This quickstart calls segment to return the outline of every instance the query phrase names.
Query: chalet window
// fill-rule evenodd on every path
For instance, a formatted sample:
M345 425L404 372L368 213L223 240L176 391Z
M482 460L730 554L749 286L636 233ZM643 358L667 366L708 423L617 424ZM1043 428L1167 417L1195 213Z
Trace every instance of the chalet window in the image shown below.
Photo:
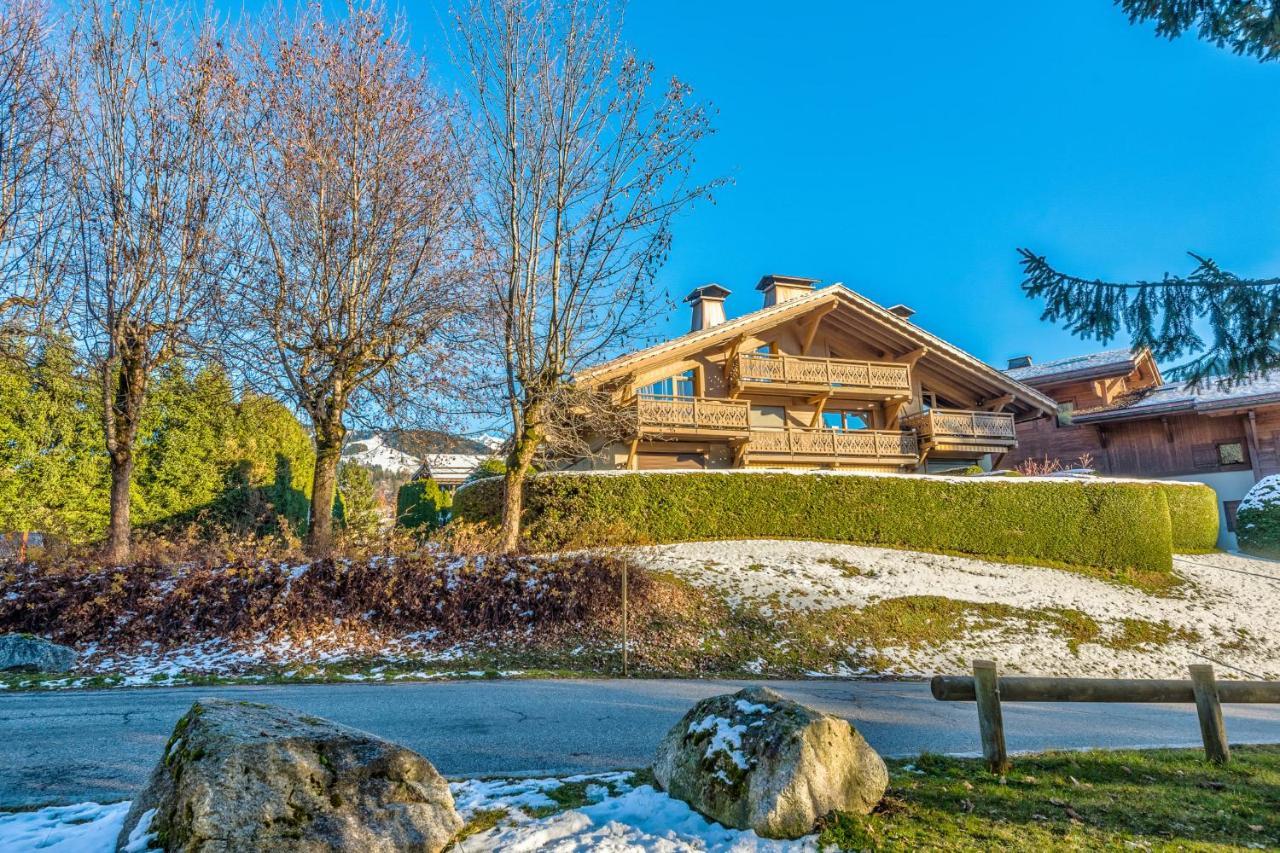
M824 428L843 431L870 429L872 421L871 413L867 411L825 411L822 419Z
M1237 521L1237 512L1241 501L1237 500L1223 501L1223 508L1226 521L1226 527L1228 532L1236 533Z
M1241 465L1245 463L1245 459L1243 445L1241 442L1222 442L1217 445L1217 450L1218 464L1222 466Z
M641 397L691 398L696 396L697 381L696 372L693 368L674 376L663 379L644 387L638 392Z
M1057 418L1057 426L1062 427L1071 426L1076 405L1075 400L1065 400L1058 403Z

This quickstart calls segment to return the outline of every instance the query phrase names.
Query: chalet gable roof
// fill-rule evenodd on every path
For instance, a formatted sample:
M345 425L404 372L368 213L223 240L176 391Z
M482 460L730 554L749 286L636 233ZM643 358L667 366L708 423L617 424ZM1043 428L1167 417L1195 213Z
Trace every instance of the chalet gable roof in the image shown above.
M1005 374L1018 381L1034 387L1042 387L1076 381L1124 376L1135 371L1141 361L1151 358L1150 351L1145 348L1135 352L1127 347L1108 350L1058 359L1004 370ZM1152 369L1158 378L1158 371L1152 360Z
M1199 414L1221 413L1258 407L1280 405L1280 373L1249 378L1233 384L1227 384L1219 380L1207 379L1197 389L1180 382L1163 384L1149 389L1143 389L1128 395L1114 405L1080 412L1073 415L1073 423L1101 423L1159 417L1163 415L1192 413Z
M581 383L598 384L624 377L635 371L668 361L678 361L738 337L769 329L830 304L832 312L848 312L874 324L886 337L899 342L904 353L923 347L928 351L920 360L938 370L964 375L973 382L991 390L993 397L1010 393L1022 408L1049 414L1056 413L1057 404L1048 397L841 284L835 283L785 300L706 329L691 332L664 342L628 353L577 373L574 378Z

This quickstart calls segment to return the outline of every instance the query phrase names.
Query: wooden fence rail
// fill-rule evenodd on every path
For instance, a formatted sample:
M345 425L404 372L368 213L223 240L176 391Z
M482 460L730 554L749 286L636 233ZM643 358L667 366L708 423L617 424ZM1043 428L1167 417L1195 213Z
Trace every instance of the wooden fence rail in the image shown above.
M977 703L984 758L992 772L1005 772L1010 765L1005 744L1001 702L1112 702L1135 703L1195 703L1197 709L1206 756L1217 764L1229 762L1229 749L1220 704L1259 703L1280 705L1280 682L1216 681L1211 665L1190 665L1190 680L1094 679L1009 676L999 678L995 662L974 660L972 676L935 676L930 683L934 699L945 701L972 701Z

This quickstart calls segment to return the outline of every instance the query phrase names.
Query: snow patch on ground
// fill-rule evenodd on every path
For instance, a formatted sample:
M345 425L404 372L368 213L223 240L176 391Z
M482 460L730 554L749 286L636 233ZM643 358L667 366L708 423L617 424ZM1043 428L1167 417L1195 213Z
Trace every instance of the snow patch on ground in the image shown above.
M452 784L456 804L465 821L480 811L503 809L508 814L498 826L465 839L464 846L467 850L512 851L552 851L558 853L638 851L732 853L781 853L785 851L817 851L813 836L795 841L763 840L753 832L733 830L707 820L681 801L675 800L648 785L630 786L630 772L569 777L565 779L473 780ZM525 810L554 802L544 793L566 782L589 783L586 790L602 795L586 805L541 818L532 817Z
M495 827L468 837L456 848L465 851L552 851L558 853L639 851L729 853L817 853L816 840L812 836L796 841L763 840L754 833L729 829L707 820L681 801L675 800L647 785L632 786L630 771L563 778L471 780L450 783L457 808L465 822L479 813L500 810L506 813ZM59 853L111 853L131 803L104 804L88 803L16 813L0 813L0 852L38 850ZM556 808L556 801L546 794L567 783L583 784L589 803L545 817L535 817L536 810ZM147 850L149 821L143 821L130 836L129 853Z
M1199 633L1201 640L1121 650L1086 642L1073 652L1063 637L1047 625L1015 632L999 629L969 632L967 636L930 648L851 649L851 653L877 652L894 662L887 674L926 675L968 667L973 656L997 659L1005 671L1065 676L1185 678L1187 664L1218 660L1220 677L1280 679L1280 646L1274 633L1275 614L1280 611L1280 563L1226 553L1175 557L1175 570L1187 583L1173 595L1160 596L1066 571L935 554L832 543L795 541L745 540L650 546L629 549L650 569L674 573L697 586L716 590L735 606L754 606L767 616L846 606L862 608L878 600L906 596L940 596L965 602L1003 604L1030 610L1073 609L1092 617L1108 632L1121 631L1124 617L1160 622ZM849 666L812 674L851 677L865 674Z
M32 811L0 814L0 850L5 853L38 850L44 853L107 853L115 850L115 845L131 803L100 804L87 802L74 805L50 807ZM145 842L137 850L146 850Z

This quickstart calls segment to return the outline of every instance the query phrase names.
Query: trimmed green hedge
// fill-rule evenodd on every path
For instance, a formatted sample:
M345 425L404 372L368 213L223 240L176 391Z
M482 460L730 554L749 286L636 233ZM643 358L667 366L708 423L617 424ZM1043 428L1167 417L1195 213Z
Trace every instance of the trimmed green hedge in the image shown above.
M999 477L963 482L945 478L766 473L541 474L530 478L526 486L526 537L534 548L634 543L663 543L696 540L775 538L830 540L1088 567L1114 572L1171 569L1172 539L1168 489L1156 484L1129 482L1031 482ZM454 516L474 522L497 522L503 481L492 477L461 489L455 497ZM1189 513L1190 498L1179 502L1179 517Z
M1172 548L1175 553L1202 553L1216 550L1219 533L1219 515L1217 493L1207 485L1169 482L1153 484L1164 492L1169 509L1171 524Z

